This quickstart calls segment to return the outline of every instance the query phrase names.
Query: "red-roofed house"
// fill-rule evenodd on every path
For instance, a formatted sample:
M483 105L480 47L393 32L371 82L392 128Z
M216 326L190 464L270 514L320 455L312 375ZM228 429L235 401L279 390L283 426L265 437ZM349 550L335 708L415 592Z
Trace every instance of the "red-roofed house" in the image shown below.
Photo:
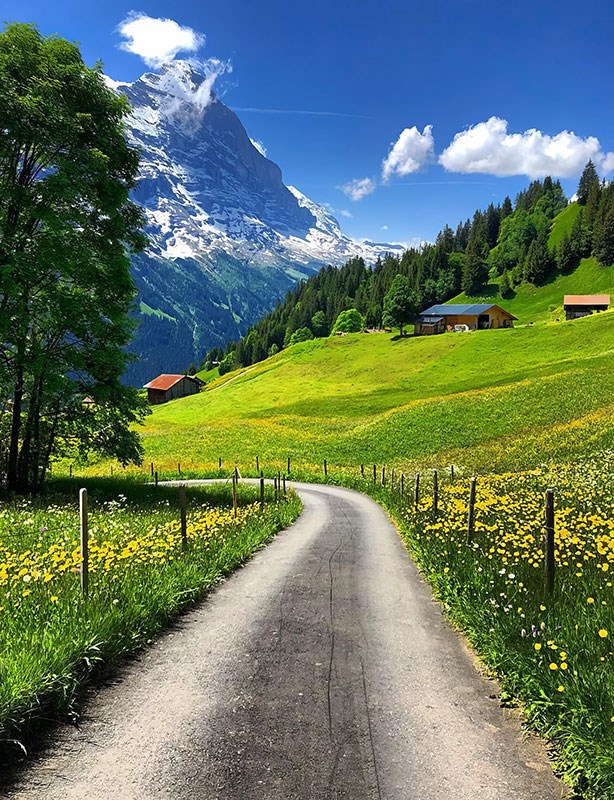
M564 295L564 308L567 320L573 319L589 315L595 312L607 311L610 303L610 295Z
M187 375L163 374L143 386L147 389L149 404L158 404L197 393L200 391L202 383L199 379Z

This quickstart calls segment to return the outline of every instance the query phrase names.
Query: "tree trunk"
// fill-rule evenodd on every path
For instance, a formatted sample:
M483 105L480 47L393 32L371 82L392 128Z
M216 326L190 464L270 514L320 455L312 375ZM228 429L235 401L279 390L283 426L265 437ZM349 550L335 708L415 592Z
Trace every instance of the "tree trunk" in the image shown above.
M18 468L19 446L22 418L22 406L24 390L24 372L23 367L19 366L17 370L15 386L13 397L13 404L9 453L7 468L7 476L8 486L10 490L16 490L18 487Z

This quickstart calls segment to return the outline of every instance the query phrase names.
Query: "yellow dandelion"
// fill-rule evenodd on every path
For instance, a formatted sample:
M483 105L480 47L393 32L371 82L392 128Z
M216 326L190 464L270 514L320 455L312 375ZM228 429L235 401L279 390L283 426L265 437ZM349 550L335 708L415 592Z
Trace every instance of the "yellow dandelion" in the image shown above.
M551 671L555 671L558 670L558 666L556 663L552 662L553 663L550 663L549 667Z
M608 631L605 629L600 629L598 632L599 637L603 639L607 638L608 636Z

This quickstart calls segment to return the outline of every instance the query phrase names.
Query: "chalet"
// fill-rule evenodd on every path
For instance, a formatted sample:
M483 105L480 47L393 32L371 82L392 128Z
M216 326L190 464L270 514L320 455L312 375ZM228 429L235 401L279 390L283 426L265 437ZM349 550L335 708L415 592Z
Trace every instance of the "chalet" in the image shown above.
M202 381L197 378L185 375L167 374L163 374L148 383L143 388L147 388L149 404L158 404L197 393L200 391Z
M432 306L421 313L416 320L414 327L414 335L429 335L441 333L448 331L462 331L501 328L511 328L516 317L498 306L493 304L443 304Z
M610 303L610 295L564 295L564 308L567 320L573 319L586 316L596 312L607 311Z

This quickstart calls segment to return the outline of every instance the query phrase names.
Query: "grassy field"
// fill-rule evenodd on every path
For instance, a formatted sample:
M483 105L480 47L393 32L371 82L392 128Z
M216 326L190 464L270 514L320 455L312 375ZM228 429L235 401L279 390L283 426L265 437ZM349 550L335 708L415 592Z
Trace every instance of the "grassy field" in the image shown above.
M256 455L269 475L291 457L297 470L321 472L323 461L344 466L382 462L409 470L416 464L452 462L485 471L535 465L561 456L573 436L576 456L613 445L614 314L606 313L590 318L544 326L393 340L388 334L357 335L311 341L286 349L274 357L213 384L197 395L156 407L143 429L147 466L152 460L161 473L175 474L178 462L187 470L213 469L221 456L226 466L237 463L244 473L254 471ZM105 475L108 464L92 468Z
M134 481L87 479L90 498L90 589L88 599L81 597L79 573L81 558L78 543L77 487L84 481L53 481L44 496L0 504L0 754L9 756L18 746L17 741L44 715L70 712L81 686L98 666L109 663L140 646L174 615L266 543L280 529L287 526L299 513L299 500L292 494L287 501L273 503L270 490L263 511L257 501L257 487L240 487L237 516L232 511L229 486L188 487L187 548L182 548L177 488L147 486Z

